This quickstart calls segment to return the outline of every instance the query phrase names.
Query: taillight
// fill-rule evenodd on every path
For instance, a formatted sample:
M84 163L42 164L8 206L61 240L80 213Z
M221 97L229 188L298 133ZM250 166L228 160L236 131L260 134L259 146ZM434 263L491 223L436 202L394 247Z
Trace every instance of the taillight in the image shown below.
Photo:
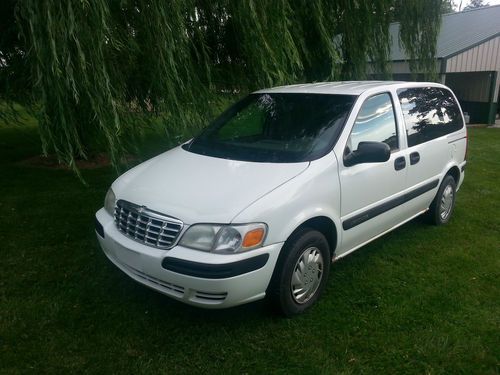
M468 130L466 125L466 137L465 135L466 143L466 147L465 152L464 161L467 160L468 146Z

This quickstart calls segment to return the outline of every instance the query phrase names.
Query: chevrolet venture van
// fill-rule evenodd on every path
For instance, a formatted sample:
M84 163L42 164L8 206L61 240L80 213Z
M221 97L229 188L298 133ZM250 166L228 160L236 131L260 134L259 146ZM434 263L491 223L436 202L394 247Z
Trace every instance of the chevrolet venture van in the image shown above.
M224 308L250 302L267 297L288 316L300 313L316 302L326 284L332 262L348 254L419 215L424 214L436 225L446 224L452 215L457 191L463 181L466 162L467 135L462 112L454 94L445 86L433 83L419 83L367 81L306 84L272 88L254 92L228 109L197 137L128 171L113 183L105 198L104 207L96 213L96 233L102 249L111 262L136 281L182 302L206 308Z

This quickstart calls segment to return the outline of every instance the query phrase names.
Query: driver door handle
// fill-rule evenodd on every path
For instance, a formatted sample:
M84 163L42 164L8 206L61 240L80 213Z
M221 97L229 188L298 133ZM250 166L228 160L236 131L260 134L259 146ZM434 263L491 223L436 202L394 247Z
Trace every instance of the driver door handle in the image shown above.
M395 159L394 163L394 167L396 171L403 169L406 167L406 162L405 157L399 157Z

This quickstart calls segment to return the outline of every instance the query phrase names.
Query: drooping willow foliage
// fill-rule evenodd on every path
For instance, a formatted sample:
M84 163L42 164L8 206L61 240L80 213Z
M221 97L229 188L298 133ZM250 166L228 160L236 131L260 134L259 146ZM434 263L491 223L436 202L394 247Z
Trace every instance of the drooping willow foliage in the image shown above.
M409 57L409 61L410 69L414 74L419 72L431 79L436 79L436 61L435 57L437 37L440 27L441 14L434 11L443 6L442 0L429 0L425 1L417 0L397 0L398 9L400 9L400 18L405 21L400 23L400 41Z
M85 158L98 147L109 150L114 165L118 166L122 155L131 146L124 140L130 140L144 121L161 118L167 132L205 124L218 97L227 94L242 94L256 88L310 81L366 78L367 63L371 62L375 70L389 77L388 57L390 52L389 24L396 15L401 24L401 43L412 59L412 70L434 69L428 58L434 54L442 0L141 0L5 0L5 6L15 25L16 34L11 27L7 42L0 40L0 99L14 99L37 107L44 153L55 152L62 161L74 167L76 158ZM20 87L9 92L8 87Z

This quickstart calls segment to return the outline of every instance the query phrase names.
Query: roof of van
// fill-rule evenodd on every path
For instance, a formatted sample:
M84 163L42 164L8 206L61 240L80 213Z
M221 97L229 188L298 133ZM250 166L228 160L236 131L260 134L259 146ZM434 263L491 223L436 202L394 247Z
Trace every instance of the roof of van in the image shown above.
M327 82L315 83L299 84L270 88L257 91L254 93L300 93L323 94L359 95L370 89L394 87L421 86L435 86L439 84L428 82L415 82L393 81L341 81L337 82Z

